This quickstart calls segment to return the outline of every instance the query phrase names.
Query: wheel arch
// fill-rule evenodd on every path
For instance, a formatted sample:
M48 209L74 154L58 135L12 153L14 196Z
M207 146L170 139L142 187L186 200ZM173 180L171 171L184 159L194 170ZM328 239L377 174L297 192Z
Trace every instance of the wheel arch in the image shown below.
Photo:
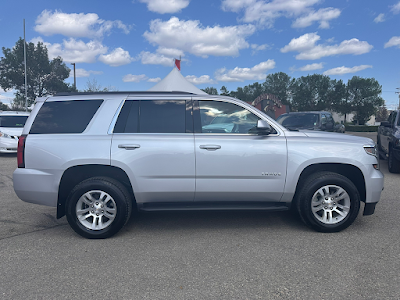
M118 181L126 187L131 196L134 207L136 204L132 186L128 176L125 171L117 167L106 165L100 165L94 164L92 165L80 165L71 167L64 171L60 181L58 193L57 210L57 220L65 215L65 205L70 191L79 183L89 178L94 177L98 177L102 176L112 178Z
M334 163L321 163L319 164L313 164L306 167L301 173L298 180L296 187L295 193L292 204L296 201L298 195L301 189L302 185L309 176L314 173L324 171L332 172L340 174L351 180L356 187L359 193L361 202L365 202L366 196L366 192L365 179L363 174L361 170L357 167L353 165L348 164Z

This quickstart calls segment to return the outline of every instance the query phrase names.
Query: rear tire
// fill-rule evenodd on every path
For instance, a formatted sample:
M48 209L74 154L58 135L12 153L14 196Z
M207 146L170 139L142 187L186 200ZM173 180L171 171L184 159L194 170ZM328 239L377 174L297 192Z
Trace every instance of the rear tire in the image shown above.
M296 201L298 213L305 224L317 231L324 232L337 232L346 228L352 224L358 215L360 207L360 198L359 193L356 187L347 177L333 172L319 172L308 177L305 181Z
M117 181L111 178L105 177L94 177L83 181L76 186L69 195L66 205L66 216L69 223L73 230L80 235L86 238L93 239L101 239L110 237L117 233L126 223L130 218L132 207L132 201L129 193L125 187Z

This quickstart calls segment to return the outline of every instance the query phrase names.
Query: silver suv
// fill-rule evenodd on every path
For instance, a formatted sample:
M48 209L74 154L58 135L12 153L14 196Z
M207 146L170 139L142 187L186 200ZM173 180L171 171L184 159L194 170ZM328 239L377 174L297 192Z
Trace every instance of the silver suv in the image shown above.
M347 228L359 214L360 202L364 202L364 215L372 214L383 190L383 176L379 169L376 147L371 139L333 133L306 131L290 131L247 103L229 97L193 94L182 92L117 92L89 94L85 93L57 95L53 97L39 98L26 124L18 146L18 167L14 173L14 190L23 201L57 207L57 217L66 216L71 227L79 234L88 238L107 238L118 232L128 220L134 207L141 211L231 209L254 210L280 210L295 209L305 223L316 230L324 232L335 232Z

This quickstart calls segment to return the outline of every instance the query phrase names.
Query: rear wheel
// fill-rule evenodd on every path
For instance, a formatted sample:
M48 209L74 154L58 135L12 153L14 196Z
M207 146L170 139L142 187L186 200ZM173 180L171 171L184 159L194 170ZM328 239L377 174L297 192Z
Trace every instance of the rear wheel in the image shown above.
M87 238L97 239L110 237L115 234L123 227L130 217L132 204L129 194L125 187L117 181L113 179L105 177L94 177L81 182L72 190L67 200L67 209L66 213L67 219L71 227L80 235Z
M395 151L391 148L389 149L388 164L388 168L391 173L400 173L400 161L395 157L393 151Z
M307 178L298 196L297 203L297 208L303 222L317 231L326 232L337 232L346 228L352 224L357 217L360 207L360 197L357 189L353 183L347 178L339 174L330 172L319 172Z

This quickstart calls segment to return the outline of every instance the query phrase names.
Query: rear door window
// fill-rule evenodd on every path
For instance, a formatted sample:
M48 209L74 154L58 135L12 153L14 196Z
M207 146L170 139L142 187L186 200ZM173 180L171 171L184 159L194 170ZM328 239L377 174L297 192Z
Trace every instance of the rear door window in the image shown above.
M57 101L45 102L40 109L33 123L29 133L32 134L56 134L81 133L84 131L103 101L104 100L75 100L71 101Z
M190 127L194 127L190 123L187 117L190 113L191 107L185 100L128 100L125 103L120 113L113 131L115 133L180 133L191 132Z

